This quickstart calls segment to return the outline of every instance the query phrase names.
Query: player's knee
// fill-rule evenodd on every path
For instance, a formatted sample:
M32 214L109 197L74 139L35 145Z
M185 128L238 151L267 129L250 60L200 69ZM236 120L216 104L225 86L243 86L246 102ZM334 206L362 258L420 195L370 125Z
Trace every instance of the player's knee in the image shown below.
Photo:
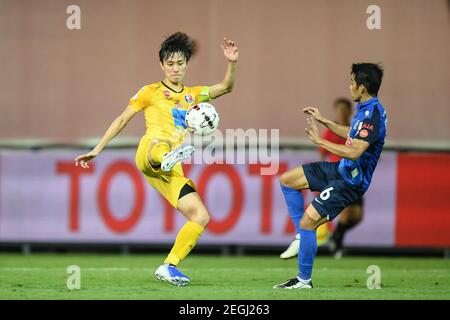
M306 215L304 215L302 219L301 219L299 224L301 229L308 230L314 230L316 227L317 222L310 218Z
M210 220L210 217L209 213L205 210L203 214L202 213L200 220L201 220L201 224L204 228L205 227L209 224Z
M210 216L207 210L202 208L196 208L192 214L191 216L191 220L204 227L206 227L210 221Z
M306 221L302 219L299 223L300 228L305 230L309 230L310 228L310 222L308 221Z
M289 187L293 187L290 184L290 180L291 180L288 173L286 172L280 175L282 176L279 177L279 181L281 185Z
M297 171L299 170L291 171L293 170L285 172L279 176L279 181L282 186L285 186L296 190L300 190L308 188L308 184L305 177L303 173L303 171Z

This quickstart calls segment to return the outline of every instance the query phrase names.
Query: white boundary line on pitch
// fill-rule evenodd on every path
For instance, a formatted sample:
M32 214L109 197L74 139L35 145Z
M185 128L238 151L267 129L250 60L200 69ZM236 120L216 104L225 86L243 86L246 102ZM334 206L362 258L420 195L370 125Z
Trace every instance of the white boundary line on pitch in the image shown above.
M64 294L64 293L80 295L100 292L103 293L121 293L125 292L140 293L147 293L172 292L170 293L177 292L178 287L173 286L173 288L141 288L143 287L118 290L92 289L73 290L63 289L29 289L13 288L8 290L0 289L0 293L10 293L33 292L40 292ZM323 292L334 292L353 291L370 292L382 295L387 291L391 293L400 292L398 293L407 292L440 293L450 292L450 288L437 289L417 288L401 288L384 287L380 290L369 290L364 286L359 287L342 287L330 289L324 288L314 288L314 292L318 291ZM240 292L244 293L251 292L267 292L278 294L278 293L295 292L298 294L299 290L281 290L273 289L270 285L265 289L221 289L195 288L190 286L185 289L189 289L189 293L196 292ZM302 291L306 293L311 291Z
M131 271L151 271L157 268L144 268L122 267L84 267L80 266L82 271L110 271L114 272ZM0 267L0 271L33 271L56 270L64 270L67 268L62 266L63 267ZM181 268L185 271L247 271L252 268L219 267L217 268ZM389 272L409 272L413 271L424 272L446 272L450 274L450 270L442 268L443 269L389 269ZM294 266L287 266L284 268L277 267L275 268L255 268L262 271L284 271L297 268ZM342 270L340 271L356 270L360 270L360 268L332 268L327 267L323 268L318 268L313 270L319 271Z

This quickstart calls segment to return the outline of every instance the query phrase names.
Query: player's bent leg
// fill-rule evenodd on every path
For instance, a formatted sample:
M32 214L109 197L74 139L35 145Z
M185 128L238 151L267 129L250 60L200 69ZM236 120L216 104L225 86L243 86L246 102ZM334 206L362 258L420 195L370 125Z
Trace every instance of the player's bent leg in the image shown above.
M298 190L308 189L309 185L307 180L302 166L301 166L294 168L283 173L279 178L281 185L289 187L293 189Z
M322 217L314 207L313 205L309 205L305 213L300 222L300 238L301 238L298 257L299 272L297 277L299 284L305 288L312 287L312 274L314 261L317 251L317 239L316 230L319 226L327 221L327 219Z
M190 279L179 271L176 267L190 252L193 249L204 230L210 219L209 214L206 208L195 190L188 185L185 185L182 190L181 190L177 208L188 220L180 230L176 238L175 243L164 263L155 273L155 275L159 280L168 281L177 286L184 286L190 283Z
M162 162L165 155L171 151L171 148L168 142L156 142L151 145L151 146L148 152L148 162L154 167L160 167Z
M151 165L155 168L161 167L162 171L168 172L179 162L189 158L196 149L192 146L186 146L171 150L171 147L168 142L163 141L161 142L156 142L150 149L148 153L148 160Z
M196 223L202 226L202 227L206 227L210 220L210 215L197 192L192 192L185 195L178 200L178 204L177 208L188 220Z
M300 235L299 232L299 222L303 215L304 211L304 201L303 196L299 190L308 188L308 183L304 174L302 166L284 172L280 177L281 190L284 196L288 211L296 230L296 236L289 246L284 252L280 254L280 258L287 259L297 256L299 248Z
M314 287L311 279L313 263L314 263L314 258L317 252L316 228L327 221L327 219L322 217L311 204L307 209L300 222L300 242L298 260L299 258L299 272L297 277L290 279L283 283L274 286L274 288L285 289L309 289Z
M300 229L311 230L316 230L319 226L328 221L327 218L321 216L317 210L315 209L313 205L309 205L303 217L300 222Z
M192 188L192 192L184 195L179 199L177 208L188 220L178 234L174 247L171 252L174 255L178 258L174 262L183 260L186 257L196 244L199 238L203 232L210 220L210 216L198 193Z

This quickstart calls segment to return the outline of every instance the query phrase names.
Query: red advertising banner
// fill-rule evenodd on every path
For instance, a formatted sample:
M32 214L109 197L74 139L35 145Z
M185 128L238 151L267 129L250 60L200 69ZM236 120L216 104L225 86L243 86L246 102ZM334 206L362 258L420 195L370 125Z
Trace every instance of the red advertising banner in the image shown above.
M73 166L74 151L4 151L0 153L0 242L37 242L80 243L84 242L113 243L171 243L185 221L184 217L168 204L145 180L134 164L134 150L106 151L87 169ZM450 188L447 183L450 177L450 155L383 152L369 189L364 197L364 220L349 232L345 242L350 246L403 247L450 247ZM185 174L195 182L199 192L211 214L211 221L198 244L287 245L293 239L294 231L280 189L278 178L279 173L304 163L318 160L316 151L290 151L280 152L278 174L271 175L260 175L261 164L238 164L184 165ZM310 191L303 193L307 204L314 196Z
M395 242L397 246L418 247L450 247L450 154L432 154L400 153L398 157L396 215L396 237Z

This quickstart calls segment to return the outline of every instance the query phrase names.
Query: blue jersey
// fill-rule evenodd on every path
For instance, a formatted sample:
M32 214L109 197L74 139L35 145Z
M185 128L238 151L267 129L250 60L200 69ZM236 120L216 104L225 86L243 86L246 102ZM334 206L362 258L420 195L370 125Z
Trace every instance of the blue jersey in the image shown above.
M349 135L346 144L352 144L354 139L359 139L368 142L369 146L365 152L357 159L353 161L348 159L343 158L339 163L339 173L346 183L364 192L368 189L376 166L383 148L385 142L386 130L386 124L387 120L385 110L376 97L357 105L355 114L352 120Z

